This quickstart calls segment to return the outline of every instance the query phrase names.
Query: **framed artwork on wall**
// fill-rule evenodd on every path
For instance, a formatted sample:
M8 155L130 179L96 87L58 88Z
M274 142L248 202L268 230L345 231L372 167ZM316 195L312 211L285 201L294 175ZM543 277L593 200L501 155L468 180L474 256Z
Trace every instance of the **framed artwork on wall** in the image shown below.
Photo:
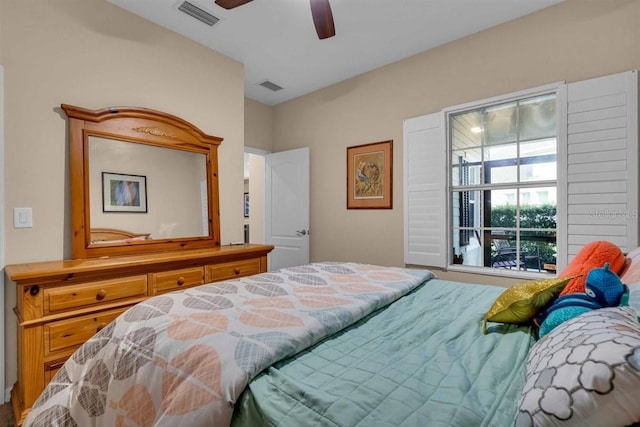
M250 193L246 192L244 194L244 217L247 218L249 217L249 194Z
M147 203L146 176L136 175L129 175L116 173L102 172L103 190L103 212L122 212L147 213Z
M347 209L392 209L392 175L393 153L393 140L385 141L350 147L347 148Z

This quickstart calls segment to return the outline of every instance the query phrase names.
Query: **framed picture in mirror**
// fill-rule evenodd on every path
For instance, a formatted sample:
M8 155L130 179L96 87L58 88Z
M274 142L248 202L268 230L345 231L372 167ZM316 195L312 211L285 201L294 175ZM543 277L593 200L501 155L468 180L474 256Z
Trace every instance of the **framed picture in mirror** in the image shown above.
M103 212L122 212L147 213L147 203L146 176L138 175L131 175L106 172L102 172L103 190Z

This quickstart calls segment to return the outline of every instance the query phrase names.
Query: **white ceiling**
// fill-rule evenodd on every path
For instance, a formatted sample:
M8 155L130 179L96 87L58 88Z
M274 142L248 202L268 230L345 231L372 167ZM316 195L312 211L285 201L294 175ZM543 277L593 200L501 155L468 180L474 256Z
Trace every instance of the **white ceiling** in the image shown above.
M107 0L125 9L245 64L245 96L268 105L274 105L413 55L558 3L563 0L330 0L337 36L322 41L317 38L310 11L309 0L256 0L231 10L226 10L216 5L213 0L187 0L192 4L217 17L220 21L211 27L177 10L184 0ZM284 88L275 92L258 85L268 80Z

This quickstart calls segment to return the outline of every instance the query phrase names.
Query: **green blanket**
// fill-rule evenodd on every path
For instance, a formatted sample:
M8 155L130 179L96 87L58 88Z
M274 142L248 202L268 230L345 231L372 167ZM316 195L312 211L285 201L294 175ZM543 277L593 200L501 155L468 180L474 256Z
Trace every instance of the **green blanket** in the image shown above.
M482 317L503 289L491 286L472 285L432 279L410 294L307 350L274 365L253 380L237 405L232 426L278 426L282 427L323 426L508 426L512 426L524 381L525 360L533 340L528 327L493 326L485 336L481 331Z

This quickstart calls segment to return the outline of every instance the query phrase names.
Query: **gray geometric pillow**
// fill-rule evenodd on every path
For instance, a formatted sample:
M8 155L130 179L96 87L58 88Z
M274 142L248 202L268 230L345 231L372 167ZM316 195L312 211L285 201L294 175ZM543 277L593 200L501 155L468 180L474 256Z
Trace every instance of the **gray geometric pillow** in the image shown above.
M626 426L640 421L640 325L635 311L630 307L614 307L590 311L561 324L535 344L530 351L527 363L527 381L524 388L516 423L516 427L553 425L558 426Z

